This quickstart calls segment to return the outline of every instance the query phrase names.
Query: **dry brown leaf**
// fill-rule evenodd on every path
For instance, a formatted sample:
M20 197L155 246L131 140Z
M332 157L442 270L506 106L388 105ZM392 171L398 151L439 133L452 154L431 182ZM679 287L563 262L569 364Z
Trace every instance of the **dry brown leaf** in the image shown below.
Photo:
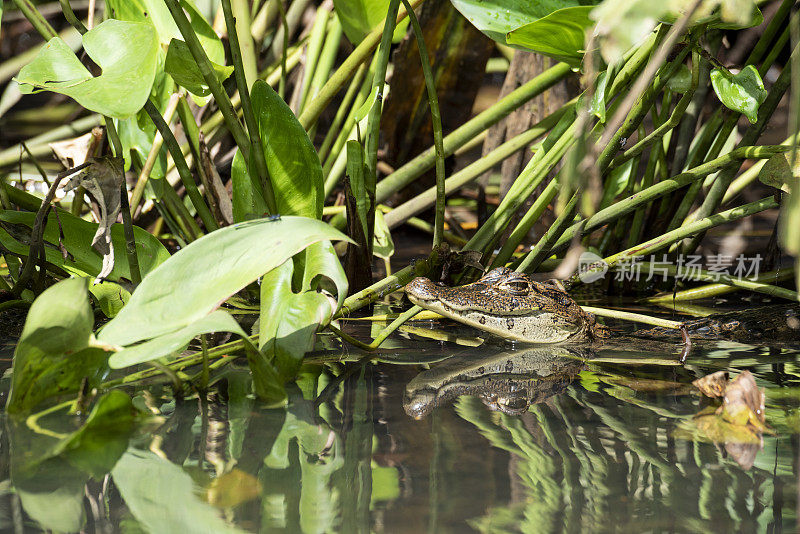
M729 381L727 371L719 371L712 374L705 376L693 381L692 384L695 386L705 395L712 398L719 398L723 397Z

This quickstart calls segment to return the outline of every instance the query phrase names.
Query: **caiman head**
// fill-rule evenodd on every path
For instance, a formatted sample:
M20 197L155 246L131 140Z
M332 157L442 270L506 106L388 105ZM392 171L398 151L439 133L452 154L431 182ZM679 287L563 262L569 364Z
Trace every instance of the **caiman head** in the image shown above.
M597 324L593 315L586 312L561 288L554 284L537 282L522 274L501 266L490 271L474 283L457 287L445 287L437 285L427 278L417 277L405 287L406 294L413 303L449 318L510 340L533 343L554 343L591 341L597 337L605 337L605 328Z

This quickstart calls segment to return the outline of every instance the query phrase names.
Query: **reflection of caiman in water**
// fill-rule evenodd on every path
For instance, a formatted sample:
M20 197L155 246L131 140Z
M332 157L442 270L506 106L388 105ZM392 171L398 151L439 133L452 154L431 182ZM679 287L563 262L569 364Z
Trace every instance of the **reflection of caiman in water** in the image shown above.
M583 368L583 361L588 356L587 352L576 347L550 346L533 348L518 352L505 352L481 358L470 355L454 356L428 370L422 372L411 380L406 387L404 399L404 408L407 414L417 419L427 416L434 408L451 402L461 395L477 396L491 409L511 415L517 415L527 412L530 405L538 403L564 390Z
M427 278L416 278L406 286L405 291L412 302L426 309L434 311L446 317L477 328L508 340L532 343L582 343L603 341L619 335L603 325L597 323L593 315L583 310L558 282L538 283L525 275L506 268L496 268L472 284L456 287L440 287ZM685 322L686 330L693 339L729 339L742 342L766 344L800 343L800 307L796 304L757 308L743 312L731 312ZM681 335L675 330L657 328L635 332L634 336L664 341L679 340Z

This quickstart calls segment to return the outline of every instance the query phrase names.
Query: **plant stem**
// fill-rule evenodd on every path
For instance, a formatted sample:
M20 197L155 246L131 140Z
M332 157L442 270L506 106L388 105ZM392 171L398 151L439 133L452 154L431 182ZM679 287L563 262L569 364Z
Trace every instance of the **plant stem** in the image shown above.
M759 291L756 287L760 288L765 293L775 296L781 296L794 294L794 299L798 293L771 285L763 284L767 281L774 280L775 282L790 279L794 274L794 268L786 268L759 274L754 280L744 280L745 284L741 284L739 279L735 278L719 276L704 270L692 270L692 276L698 280L716 282L707 285L644 299L648 303L661 303L684 302L713 297L734 292L740 289L751 289L755 291ZM781 290L782 295L775 294L775 289Z
M32 3L28 0L13 0L14 3L41 36L47 41L57 36L57 34L47 21L38 11Z

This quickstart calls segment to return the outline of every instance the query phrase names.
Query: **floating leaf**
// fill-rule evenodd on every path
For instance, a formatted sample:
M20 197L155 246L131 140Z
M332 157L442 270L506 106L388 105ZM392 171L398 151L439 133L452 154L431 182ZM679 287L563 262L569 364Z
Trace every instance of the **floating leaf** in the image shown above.
M574 67L579 66L583 59L586 30L594 26L594 21L588 17L594 6L575 6L557 10L535 21L514 29L507 34L506 40L509 45L515 45L553 58L559 61L565 62Z
M223 228L206 235L182 249L146 276L126 307L100 331L98 338L110 344L123 346L178 330L208 315L230 296L281 264L312 243L323 240L347 240L346 236L322 222L301 217L285 217L279 220L265 219L250 221Z
M108 20L83 35L83 46L86 53L103 70L101 75L93 77L63 40L58 37L52 38L31 63L22 68L17 77L21 90L24 94L48 90L66 95L74 99L85 108L115 118L124 119L134 114L142 108L149 95L154 79L159 48L155 32L149 24Z
M751 123L756 123L758 108L763 103L767 96L762 79L754 65L749 65L736 74L731 74L720 69L713 69L710 74L713 88L719 99L724 105L730 109L744 114Z

